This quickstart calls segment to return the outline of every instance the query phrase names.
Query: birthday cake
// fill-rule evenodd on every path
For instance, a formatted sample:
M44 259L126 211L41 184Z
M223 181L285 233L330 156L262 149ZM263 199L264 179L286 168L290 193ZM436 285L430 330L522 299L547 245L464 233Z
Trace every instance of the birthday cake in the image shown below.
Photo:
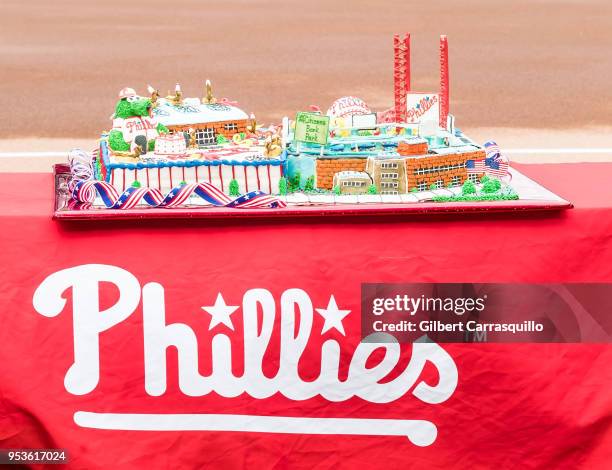
M282 209L288 205L389 203L490 201L519 199L510 184L508 161L493 141L479 145L455 127L455 119L449 112L448 47L445 35L440 38L440 91L435 93L412 92L410 74L410 35L394 38L394 105L389 109L373 112L361 98L349 96L334 101L324 114L316 105L307 112L298 112L294 119L284 118L280 124L263 127L257 124L253 114L249 115L228 99L215 99L208 79L201 98L185 98L179 84L165 98L153 87L147 86L147 96L139 96L133 88L121 89L112 118L112 130L102 133L98 148L90 155L77 151L71 155L72 179L70 188L75 202L116 209L127 209L139 206L169 207L210 206Z

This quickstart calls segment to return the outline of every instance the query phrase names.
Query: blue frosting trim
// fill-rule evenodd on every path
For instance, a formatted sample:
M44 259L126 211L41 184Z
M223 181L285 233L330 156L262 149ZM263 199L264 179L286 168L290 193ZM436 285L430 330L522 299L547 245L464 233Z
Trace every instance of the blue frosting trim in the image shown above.
M280 160L283 161L282 171L283 177L287 178L289 166L288 168L288 154L286 149L285 148L280 156Z
M110 165L109 152L108 145L106 140L100 140L100 151L102 158L103 164L106 168L106 177L104 181L110 182L111 176L111 170ZM103 138L106 136L104 135L101 137Z
M106 141L101 141L102 154L104 163L108 170L107 181L109 180L111 171L115 169L127 169L131 170L138 169L155 168L178 167L221 166L219 165L240 166L281 166L286 167L286 153L281 154L281 159L276 159L255 161L221 160L182 160L163 162L149 162L127 163L111 163L109 156L108 145Z

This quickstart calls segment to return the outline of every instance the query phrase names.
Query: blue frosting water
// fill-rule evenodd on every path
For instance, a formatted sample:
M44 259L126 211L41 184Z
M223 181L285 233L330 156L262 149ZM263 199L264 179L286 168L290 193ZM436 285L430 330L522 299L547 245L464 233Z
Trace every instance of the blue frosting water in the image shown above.
M312 156L304 155L293 156L295 155L289 155L287 159L287 165L285 171L285 173L289 179L292 179L295 175L300 174L300 187L304 187L309 177L314 176L316 179L316 169L315 160Z

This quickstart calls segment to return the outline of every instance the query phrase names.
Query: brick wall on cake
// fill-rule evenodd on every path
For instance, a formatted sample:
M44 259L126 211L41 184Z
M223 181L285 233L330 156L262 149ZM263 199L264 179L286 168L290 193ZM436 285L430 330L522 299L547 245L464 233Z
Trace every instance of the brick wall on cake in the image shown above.
M333 178L334 174L343 171L364 171L366 164L366 158L347 158L325 159L320 158L316 160L316 184L317 188L332 190L333 186Z
M429 157L415 158L406 158L406 168L408 183L408 191L418 188L419 183L426 183L427 189L441 179L443 182L443 186L446 187L452 183L453 176L459 178L459 185L464 183L467 178L467 171L465 164L467 160L480 160L485 158L485 153L482 149L478 151L447 155L433 155ZM426 174L416 174L417 169L432 169L430 168L459 164L463 167L455 169L424 173Z
M171 131L177 131L188 132L190 128L196 129L196 130L208 128L214 128L216 136L220 134L230 139L237 133L246 132L248 120L230 120L228 121L224 121L186 125L182 125L168 126ZM235 125L237 129L231 129L229 130L224 127L227 125Z

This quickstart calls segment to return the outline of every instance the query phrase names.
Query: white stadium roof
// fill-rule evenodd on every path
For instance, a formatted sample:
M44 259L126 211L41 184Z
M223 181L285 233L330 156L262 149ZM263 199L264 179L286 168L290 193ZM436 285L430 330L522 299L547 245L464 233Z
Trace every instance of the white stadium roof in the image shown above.
M201 104L199 99L195 98L186 98L181 105L176 106L164 99L160 99L157 106L153 111L154 115L159 122L166 126L183 125L190 125L213 122L243 120L248 119L248 115L240 109L232 105L223 103L211 104Z

